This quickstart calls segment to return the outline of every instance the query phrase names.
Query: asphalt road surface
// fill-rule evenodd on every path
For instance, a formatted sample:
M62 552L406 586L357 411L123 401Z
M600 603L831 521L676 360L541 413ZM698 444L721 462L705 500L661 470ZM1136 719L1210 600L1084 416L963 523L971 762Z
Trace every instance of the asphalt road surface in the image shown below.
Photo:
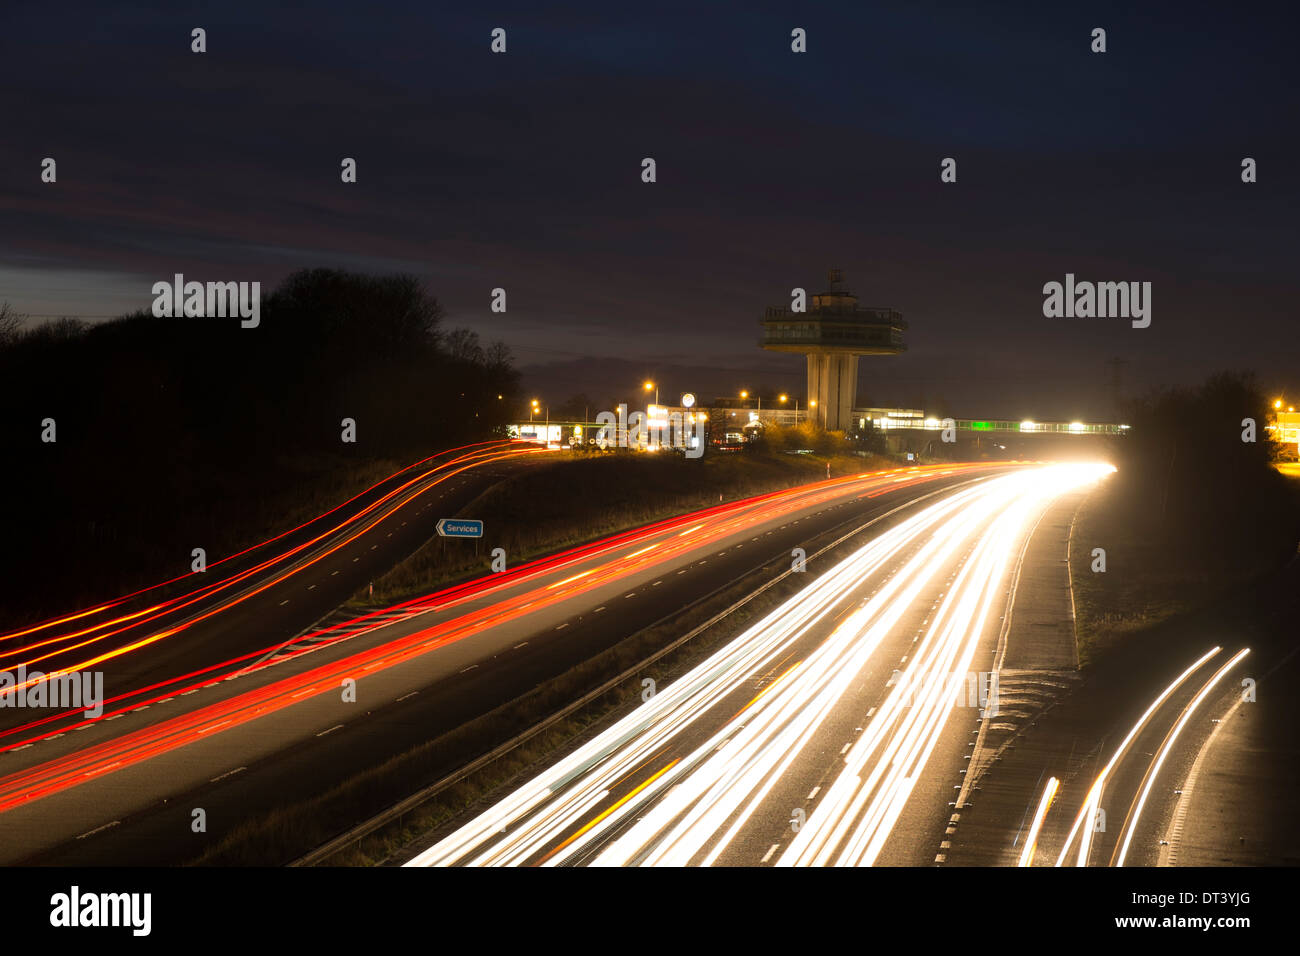
M104 696L123 704L150 688L162 689L186 675L202 672L210 678L245 667L281 642L301 634L374 579L415 551L435 533L436 522L472 500L482 489L521 467L543 466L556 458L532 444L498 441L453 450L413 465L312 521L246 551L154 588L0 636L0 672L33 674L81 670L102 672ZM0 748L8 748L40 728L44 733L70 729L80 723L74 715L48 714L34 723L31 710L0 708Z
M481 714L758 568L788 569L791 550L823 531L890 510L913 497L1025 466L954 465L897 470L822 482L673 519L509 570L343 626L259 657L223 680L204 675L141 695L76 730L34 736L0 754L0 842L6 862L75 863L172 863L190 859L251 816L299 800ZM190 822L197 807L206 813L207 831L194 834ZM452 767L474 754L448 754ZM355 680L355 697L340 689Z
M1060 465L1027 469L950 491L871 539L698 666L587 743L415 857L408 865L816 865L929 864L960 784L962 755L985 718L994 720L987 677L999 652L1002 618L1029 534L1056 498L1099 480L1109 467Z

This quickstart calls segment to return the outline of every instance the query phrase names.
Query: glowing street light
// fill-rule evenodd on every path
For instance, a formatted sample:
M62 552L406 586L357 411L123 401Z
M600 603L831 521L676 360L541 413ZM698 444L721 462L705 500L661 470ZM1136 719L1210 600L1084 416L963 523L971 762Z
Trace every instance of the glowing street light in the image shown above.
M655 405L659 404L659 393L657 383L648 380L644 382L643 388L648 393L653 390L655 395Z

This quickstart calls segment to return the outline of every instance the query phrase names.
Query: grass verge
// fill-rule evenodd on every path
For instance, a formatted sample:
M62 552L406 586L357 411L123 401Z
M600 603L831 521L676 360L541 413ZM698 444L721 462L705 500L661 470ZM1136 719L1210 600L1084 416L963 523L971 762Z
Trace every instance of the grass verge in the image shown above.
M390 604L413 598L488 567L492 549L503 548L511 565L674 515L826 478L828 464L833 477L898 466L897 462L884 458L850 456L821 457L758 452L735 455L708 455L699 460L626 453L575 456L545 469L524 470L490 486L457 515L484 520L485 534L481 542L431 538L420 550L374 582L373 596L367 590L352 597L351 606Z

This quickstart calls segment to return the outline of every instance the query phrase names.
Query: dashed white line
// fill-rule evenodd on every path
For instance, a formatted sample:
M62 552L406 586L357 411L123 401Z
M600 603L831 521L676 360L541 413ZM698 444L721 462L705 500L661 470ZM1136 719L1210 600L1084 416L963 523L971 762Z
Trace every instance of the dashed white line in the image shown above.
M114 821L91 830L76 837L77 840L83 839L101 831L105 830L117 825L122 821L119 820L114 820Z

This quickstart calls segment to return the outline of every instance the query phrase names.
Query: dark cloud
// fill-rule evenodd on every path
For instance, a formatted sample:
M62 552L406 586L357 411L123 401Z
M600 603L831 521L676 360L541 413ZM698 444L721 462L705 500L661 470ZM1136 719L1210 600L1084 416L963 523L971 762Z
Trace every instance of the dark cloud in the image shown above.
M863 361L862 395L883 404L944 400L974 415L1060 418L1108 414L1113 357L1124 358L1127 387L1194 379L1219 366L1256 367L1269 385L1294 384L1295 277L1296 184L1288 169L1297 149L1294 14L1238 7L1022 4L975 11L962 5L701 4L497 6L487 13L416 4L192 5L35 4L5 11L0 155L0 296L29 311L111 312L134 281L145 306L151 281L174 273L274 282L299 266L417 271L458 321L510 342L537 391L599 394L648 368L706 395L762 378L796 390L803 374L798 359L759 352L757 318L796 285L818 287L827 266L840 266L866 303L902 309L911 326L906 356ZM1153 282L1153 326L1136 331L1117 320L1044 320L1041 285L1064 276ZM38 161L49 154L60 162L57 187L38 183ZM488 53L488 32L498 24L510 31L507 56ZM509 289L510 312L496 317L486 308L493 286ZM359 184L337 181L342 156L358 158ZM1259 159L1260 183L1239 183L1241 157ZM941 157L958 158L958 184L937 182ZM190 27L208 29L208 54L188 53ZM791 27L808 29L810 53L789 53ZM1108 54L1087 51L1092 27L1108 29ZM641 157L657 158L659 183L639 182Z

